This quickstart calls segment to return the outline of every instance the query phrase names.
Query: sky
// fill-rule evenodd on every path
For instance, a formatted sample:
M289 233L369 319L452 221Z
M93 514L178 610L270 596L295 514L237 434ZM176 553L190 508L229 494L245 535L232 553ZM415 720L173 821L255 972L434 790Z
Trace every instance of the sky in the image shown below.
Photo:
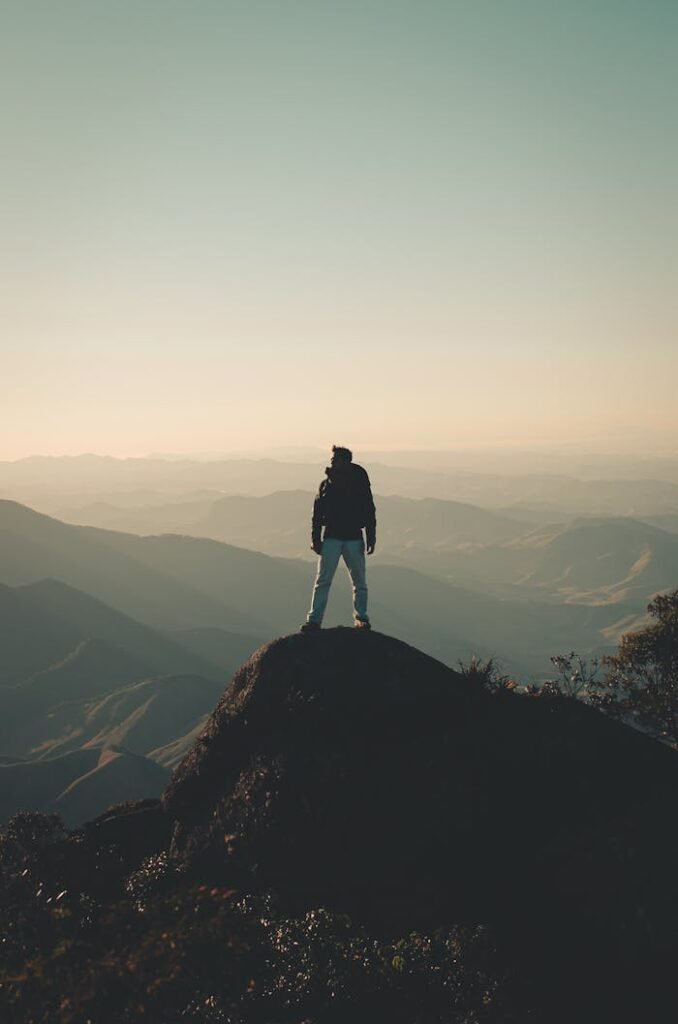
M589 443L615 447L678 438L677 370L678 238L678 5L672 0L106 0L0 0L0 459L91 451L117 455L339 443L372 448L450 448L456 445Z

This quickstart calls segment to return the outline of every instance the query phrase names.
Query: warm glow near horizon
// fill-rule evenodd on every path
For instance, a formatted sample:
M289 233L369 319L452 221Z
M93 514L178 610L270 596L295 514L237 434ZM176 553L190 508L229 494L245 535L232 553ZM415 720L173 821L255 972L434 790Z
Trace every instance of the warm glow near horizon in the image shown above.
M91 451L115 455L306 446L323 448L336 437L372 449L439 449L478 445L594 444L622 449L664 445L678 435L676 307L678 138L676 134L678 7L656 0L618 5L511 0L504 3L297 0L281 5L264 0L103 2L29 0L4 12L0 58L5 159L2 169L0 459Z

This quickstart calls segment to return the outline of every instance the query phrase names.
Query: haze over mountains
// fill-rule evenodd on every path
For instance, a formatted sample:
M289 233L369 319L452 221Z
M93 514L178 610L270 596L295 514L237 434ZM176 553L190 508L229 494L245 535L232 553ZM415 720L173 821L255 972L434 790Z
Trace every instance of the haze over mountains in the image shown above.
M152 459L34 458L0 465L0 599L0 752L6 796L0 817L25 806L62 809L70 821L132 795L157 795L170 768L188 751L226 681L262 642L297 629L308 607L314 571L309 542L311 506L324 461L300 461L314 453L293 451L278 459L157 457ZM643 623L648 599L678 583L678 461L671 457L579 460L559 455L555 468L579 469L580 477L527 471L545 463L540 453L508 456L505 473L498 455L486 455L476 473L464 453L374 453L375 461L365 459L375 490L378 518L378 550L369 563L370 609L377 626L453 666L474 656L497 657L504 668L524 683L549 677L551 656L573 649L589 655L612 650L622 633ZM339 570L331 595L326 626L350 622L350 591L344 572ZM643 471L657 478L632 479Z
M434 499L378 498L381 555L391 563L408 565L452 581L504 594L508 585L516 593L538 587L554 596L589 603L623 600L634 591L643 598L671 585L676 576L676 540L674 531L628 517L578 517L570 521L540 527L508 515L462 503ZM261 498L230 496L214 501L123 509L101 504L63 513L65 519L142 534L153 532L181 532L265 551L270 554L314 559L308 543L308 518L313 499L311 491L278 492Z
M191 648L194 652L205 627L250 635L253 639L291 631L299 625L307 607L313 572L302 560L276 558L202 538L173 535L143 537L65 524L10 502L0 503L0 533L5 539L0 574L9 585L37 584L51 593L57 584L40 584L47 577L59 579L77 591L69 596L81 616L94 614L83 592L162 633L165 642L177 643L179 629L192 629ZM534 672L547 669L550 646L563 632L590 649L604 642L600 631L644 607L614 602L557 605L517 590L512 600L460 586L453 577L426 573L408 564L384 564L374 560L370 575L371 599L384 629L413 641L448 661L477 652L487 656L500 651L515 671ZM348 599L345 577L340 573L332 596L328 623L347 621ZM203 671L210 658L208 650L200 653Z
M439 498L499 509L506 506L541 517L548 513L558 520L564 511L572 515L653 515L678 512L678 458L673 454L660 457L563 456L553 452L531 453L470 453L461 458L458 453L359 453L368 468L375 492L382 495ZM315 461L283 461L272 458L233 458L198 461L184 457L122 459L93 455L29 458L0 463L0 493L52 513L94 501L127 502L137 491L138 504L166 503L183 496L183 500L230 494L263 496L278 490L316 490L326 462L327 454L319 451Z

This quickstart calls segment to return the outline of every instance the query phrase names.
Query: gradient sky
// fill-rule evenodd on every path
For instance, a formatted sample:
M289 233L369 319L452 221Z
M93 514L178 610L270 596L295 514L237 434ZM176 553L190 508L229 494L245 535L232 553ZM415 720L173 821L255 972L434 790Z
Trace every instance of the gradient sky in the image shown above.
M442 448L471 442L620 441L678 433L676 308L678 303L678 4L673 0L226 0L0 0L0 287L1 291L0 458L93 451L120 455L291 444Z

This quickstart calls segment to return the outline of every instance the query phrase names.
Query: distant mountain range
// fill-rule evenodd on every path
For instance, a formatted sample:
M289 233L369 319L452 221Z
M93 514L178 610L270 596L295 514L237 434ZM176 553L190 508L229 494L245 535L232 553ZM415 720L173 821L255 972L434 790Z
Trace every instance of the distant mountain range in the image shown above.
M68 522L141 534L175 532L206 537L280 556L315 558L310 549L310 525L314 496L312 491L276 491L266 496L227 496L216 500L121 508L111 504L99 503L61 512L61 517ZM531 524L506 515L463 503L443 500L377 496L380 551L387 553L411 546L438 549L499 543L519 536L531 529Z
M161 671L210 673L216 629L259 637L296 630L308 606L313 577L312 567L298 560L275 558L206 539L170 535L145 537L64 524L12 502L0 502L1 580L22 585L50 574L88 592L62 599L58 584L40 583L41 595L57 592L51 601L52 611L88 625L85 634L74 638L58 654L62 657L72 649L75 641L98 635L143 658L150 627L154 644L159 630L170 645L190 635L189 647L195 653L203 642L202 664L186 663L186 648L182 646L183 661L160 665ZM644 610L642 602L634 606L616 602L608 607L560 606L535 589L532 601L517 586L510 601L503 595L475 592L462 575L446 574L445 553L431 548L438 567L436 577L405 564L370 563L371 605L375 619L386 632L403 637L449 662L476 652L485 656L500 654L515 671L530 673L548 670L548 655L576 646L588 651L605 643L616 623ZM101 632L93 618L92 597L124 613L125 631L140 631L134 649L120 637L121 621L114 616L116 632ZM339 574L329 602L327 625L350 621L350 600L344 572ZM56 654L31 670L46 668L57 660ZM513 549L497 547L502 557L514 558ZM228 646L227 634L216 634ZM94 601L97 616L104 613ZM109 623L111 607L104 616Z
M363 453L376 494L459 501L489 508L509 508L519 516L530 513L556 520L582 514L643 516L678 513L678 459L620 459L560 460L542 455L523 462L495 455L489 462L480 455L446 463L414 453L401 453L402 465L392 464L393 454L380 453ZM261 496L280 490L314 490L323 474L323 462L246 458L206 461L154 458L119 459L93 455L71 457L33 457L12 462L0 462L0 489L5 495L50 512L98 501L118 502L117 496L138 492L144 504L173 501L179 496L200 500L201 492ZM533 462L538 471L525 471ZM608 476L617 469L619 478Z
M259 636L274 633L281 608L290 608L296 592L302 606L307 602L307 569L295 561L287 562L212 541L179 536L139 537L121 533L68 525L12 502L0 500L0 582L17 585L53 578L71 585L152 626L169 629L214 627ZM286 617L287 629L298 624L298 612L290 611Z
M96 598L62 582L45 579L23 586L9 587L0 583L0 641L2 652L0 663L0 685L15 685L44 670L51 669L66 658L75 658L75 650L82 641L94 638L119 647L156 672L197 672L223 677L224 668L184 647L160 630L151 628L105 604ZM93 652L91 647L80 651L77 661Z
M674 586L678 580L678 516L655 516L655 525L628 517L579 517L569 522L537 527L514 517L463 503L433 499L377 498L379 551L382 558L499 597L543 598L580 603L632 602L640 609L655 592ZM311 492L279 492L263 497L228 497L206 503L134 509L91 507L80 510L77 519L100 518L116 528L144 531L152 526L160 531L172 524L194 536L205 536L279 555L311 556L308 541Z
M640 612L655 593L675 587L678 582L678 536L646 523L630 518L602 518L590 517L563 524L541 527L501 545L490 545L467 552L451 551L438 552L436 571L467 586L497 595L519 593L528 598L539 598L587 605L624 604ZM423 555L418 560L424 569L432 569Z
M2 747L5 754L44 760L82 747L95 748L116 747L166 764L172 762L172 754L162 751L196 729L211 710L224 688L222 683L196 676L163 676L150 678L111 689L104 695L83 696L78 699L68 699L56 686L50 700L44 698L40 705L27 705L30 709L14 727L10 735L5 737Z
M47 708L53 706L57 694L59 703L104 694L151 674L150 666L141 659L97 637L83 640L62 660L24 679L19 686L20 693L29 697L34 704Z

